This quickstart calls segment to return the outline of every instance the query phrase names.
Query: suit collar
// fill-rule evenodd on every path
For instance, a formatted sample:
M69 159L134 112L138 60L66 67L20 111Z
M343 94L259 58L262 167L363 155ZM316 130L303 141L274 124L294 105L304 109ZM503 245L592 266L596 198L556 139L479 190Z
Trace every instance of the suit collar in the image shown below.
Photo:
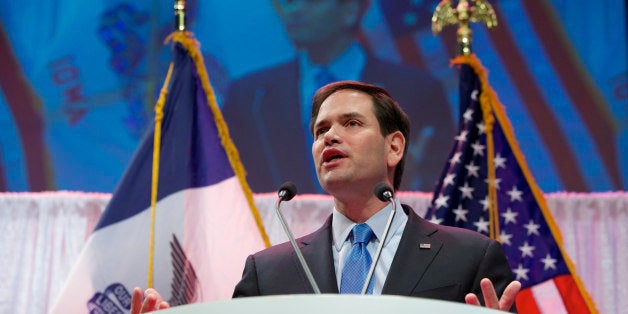
M425 272L432 261L437 255L443 245L442 241L437 240L432 236L437 232L437 228L418 216L410 207L403 205L404 211L408 212L408 221L398 247L381 294L391 294L409 296L421 280Z
M300 247L303 255L322 293L338 293L338 287L336 279L334 263L330 245L332 242L331 214L322 227L313 233L301 239ZM310 291L310 285L305 274L300 265L296 253L293 253L293 259L302 273L304 282L307 286Z
M418 285L431 262L438 255L443 243L433 237L438 230L435 226L421 218L408 205L401 205L408 216L408 220L381 294L389 294L409 296ZM332 219L331 214L322 227L311 234L300 239L299 245L303 255L322 293L338 293L338 285L336 279L335 270L331 248L332 243L332 230L331 223ZM302 276L303 284L307 286L307 291L311 290L309 283L295 253L293 253L293 258ZM427 244L430 248L425 248Z

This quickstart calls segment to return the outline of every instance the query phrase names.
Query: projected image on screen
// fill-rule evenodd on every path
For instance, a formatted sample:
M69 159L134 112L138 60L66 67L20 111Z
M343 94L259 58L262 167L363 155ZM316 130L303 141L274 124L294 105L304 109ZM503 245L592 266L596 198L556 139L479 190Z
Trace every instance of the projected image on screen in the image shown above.
M275 190L282 182L292 179L304 193L321 192L315 175L310 151L312 136L309 128L311 112L311 98L318 88L330 82L341 80L357 80L381 86L387 89L411 117L412 125L410 143L402 190L430 190L434 184L453 139L454 119L443 88L438 80L428 73L413 67L381 59L372 52L379 47L368 42L361 41L361 22L369 6L368 1L275 1L277 13L296 52L293 58L282 63L249 74L233 82L228 91L223 107L223 111L240 154L248 173L248 181L254 191L266 192Z
M461 116L458 106L458 69L449 65L457 53L455 27L447 28L436 37L431 30L431 16L438 1L360 0L273 0L251 1L187 0L188 29L197 37L217 99L248 176L247 180L255 193L275 191L286 179L296 183L301 193L324 193L317 182L311 155L310 100L320 86L335 80L357 80L385 87L408 114L413 124L401 190L432 192L452 146ZM24 8L37 7L40 2L25 0L18 5L9 1L0 13L0 55L4 56L0 74L0 191L66 190L112 192L153 119L153 109L173 53L162 41L173 29L173 10L171 1L111 1L87 8L82 1L67 1L43 8L36 16ZM595 2L579 0L566 7L558 0L540 1L492 1L499 23L496 29L473 25L473 49L487 70L490 82L504 105L519 144L534 177L544 192L625 190L628 185L628 115L625 0Z

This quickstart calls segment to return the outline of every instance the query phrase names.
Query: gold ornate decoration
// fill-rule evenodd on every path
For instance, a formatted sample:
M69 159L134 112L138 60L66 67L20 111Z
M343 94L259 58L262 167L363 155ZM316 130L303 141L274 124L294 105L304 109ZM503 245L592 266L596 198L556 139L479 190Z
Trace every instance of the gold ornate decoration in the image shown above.
M444 26L458 24L457 37L461 55L471 55L472 30L469 26L469 22L483 22L490 28L497 27L497 19L493 8L487 0L460 0L454 9L450 0L442 0L436 7L432 17L432 30L434 34L439 33Z

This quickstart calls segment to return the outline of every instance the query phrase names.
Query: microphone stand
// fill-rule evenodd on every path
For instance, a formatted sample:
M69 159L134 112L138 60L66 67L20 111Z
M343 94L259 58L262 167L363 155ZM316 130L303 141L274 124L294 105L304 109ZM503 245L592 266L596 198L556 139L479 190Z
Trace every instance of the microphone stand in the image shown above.
M396 211L396 203L393 195L390 191L386 191L383 195L387 200L393 204L393 207L388 219L387 223L385 227L383 235L375 255L375 257L371 265L361 292L361 295L365 295L369 285L372 277L374 273L375 267L378 261L385 242Z
M284 198L280 196L277 201L275 209L284 230L289 239L290 242L298 258L300 263L304 270L311 286L316 294L321 294L320 290L298 246L280 210L280 205Z

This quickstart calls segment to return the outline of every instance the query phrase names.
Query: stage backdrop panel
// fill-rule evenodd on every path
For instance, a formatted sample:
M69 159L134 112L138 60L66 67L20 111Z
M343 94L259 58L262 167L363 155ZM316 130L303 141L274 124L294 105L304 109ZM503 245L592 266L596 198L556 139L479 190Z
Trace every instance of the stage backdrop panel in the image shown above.
M49 192L45 193L0 193L0 229L3 233L0 249L0 263L4 270L0 274L0 313L45 313L52 305L91 231L97 222L110 197L106 194L77 193L73 192ZM574 263L578 273L601 313L625 313L628 306L628 288L625 284L628 280L628 252L625 248L628 243L628 192L606 193L553 193L547 195L548 205L563 236L564 248ZM283 204L282 211L296 237L317 229L331 211L332 200L329 196L317 195L299 195L293 200ZM276 197L274 193L255 195L255 200L272 243L276 244L287 240L274 211ZM423 215L431 198L427 193L407 193L398 193L401 201L412 206L418 214Z

